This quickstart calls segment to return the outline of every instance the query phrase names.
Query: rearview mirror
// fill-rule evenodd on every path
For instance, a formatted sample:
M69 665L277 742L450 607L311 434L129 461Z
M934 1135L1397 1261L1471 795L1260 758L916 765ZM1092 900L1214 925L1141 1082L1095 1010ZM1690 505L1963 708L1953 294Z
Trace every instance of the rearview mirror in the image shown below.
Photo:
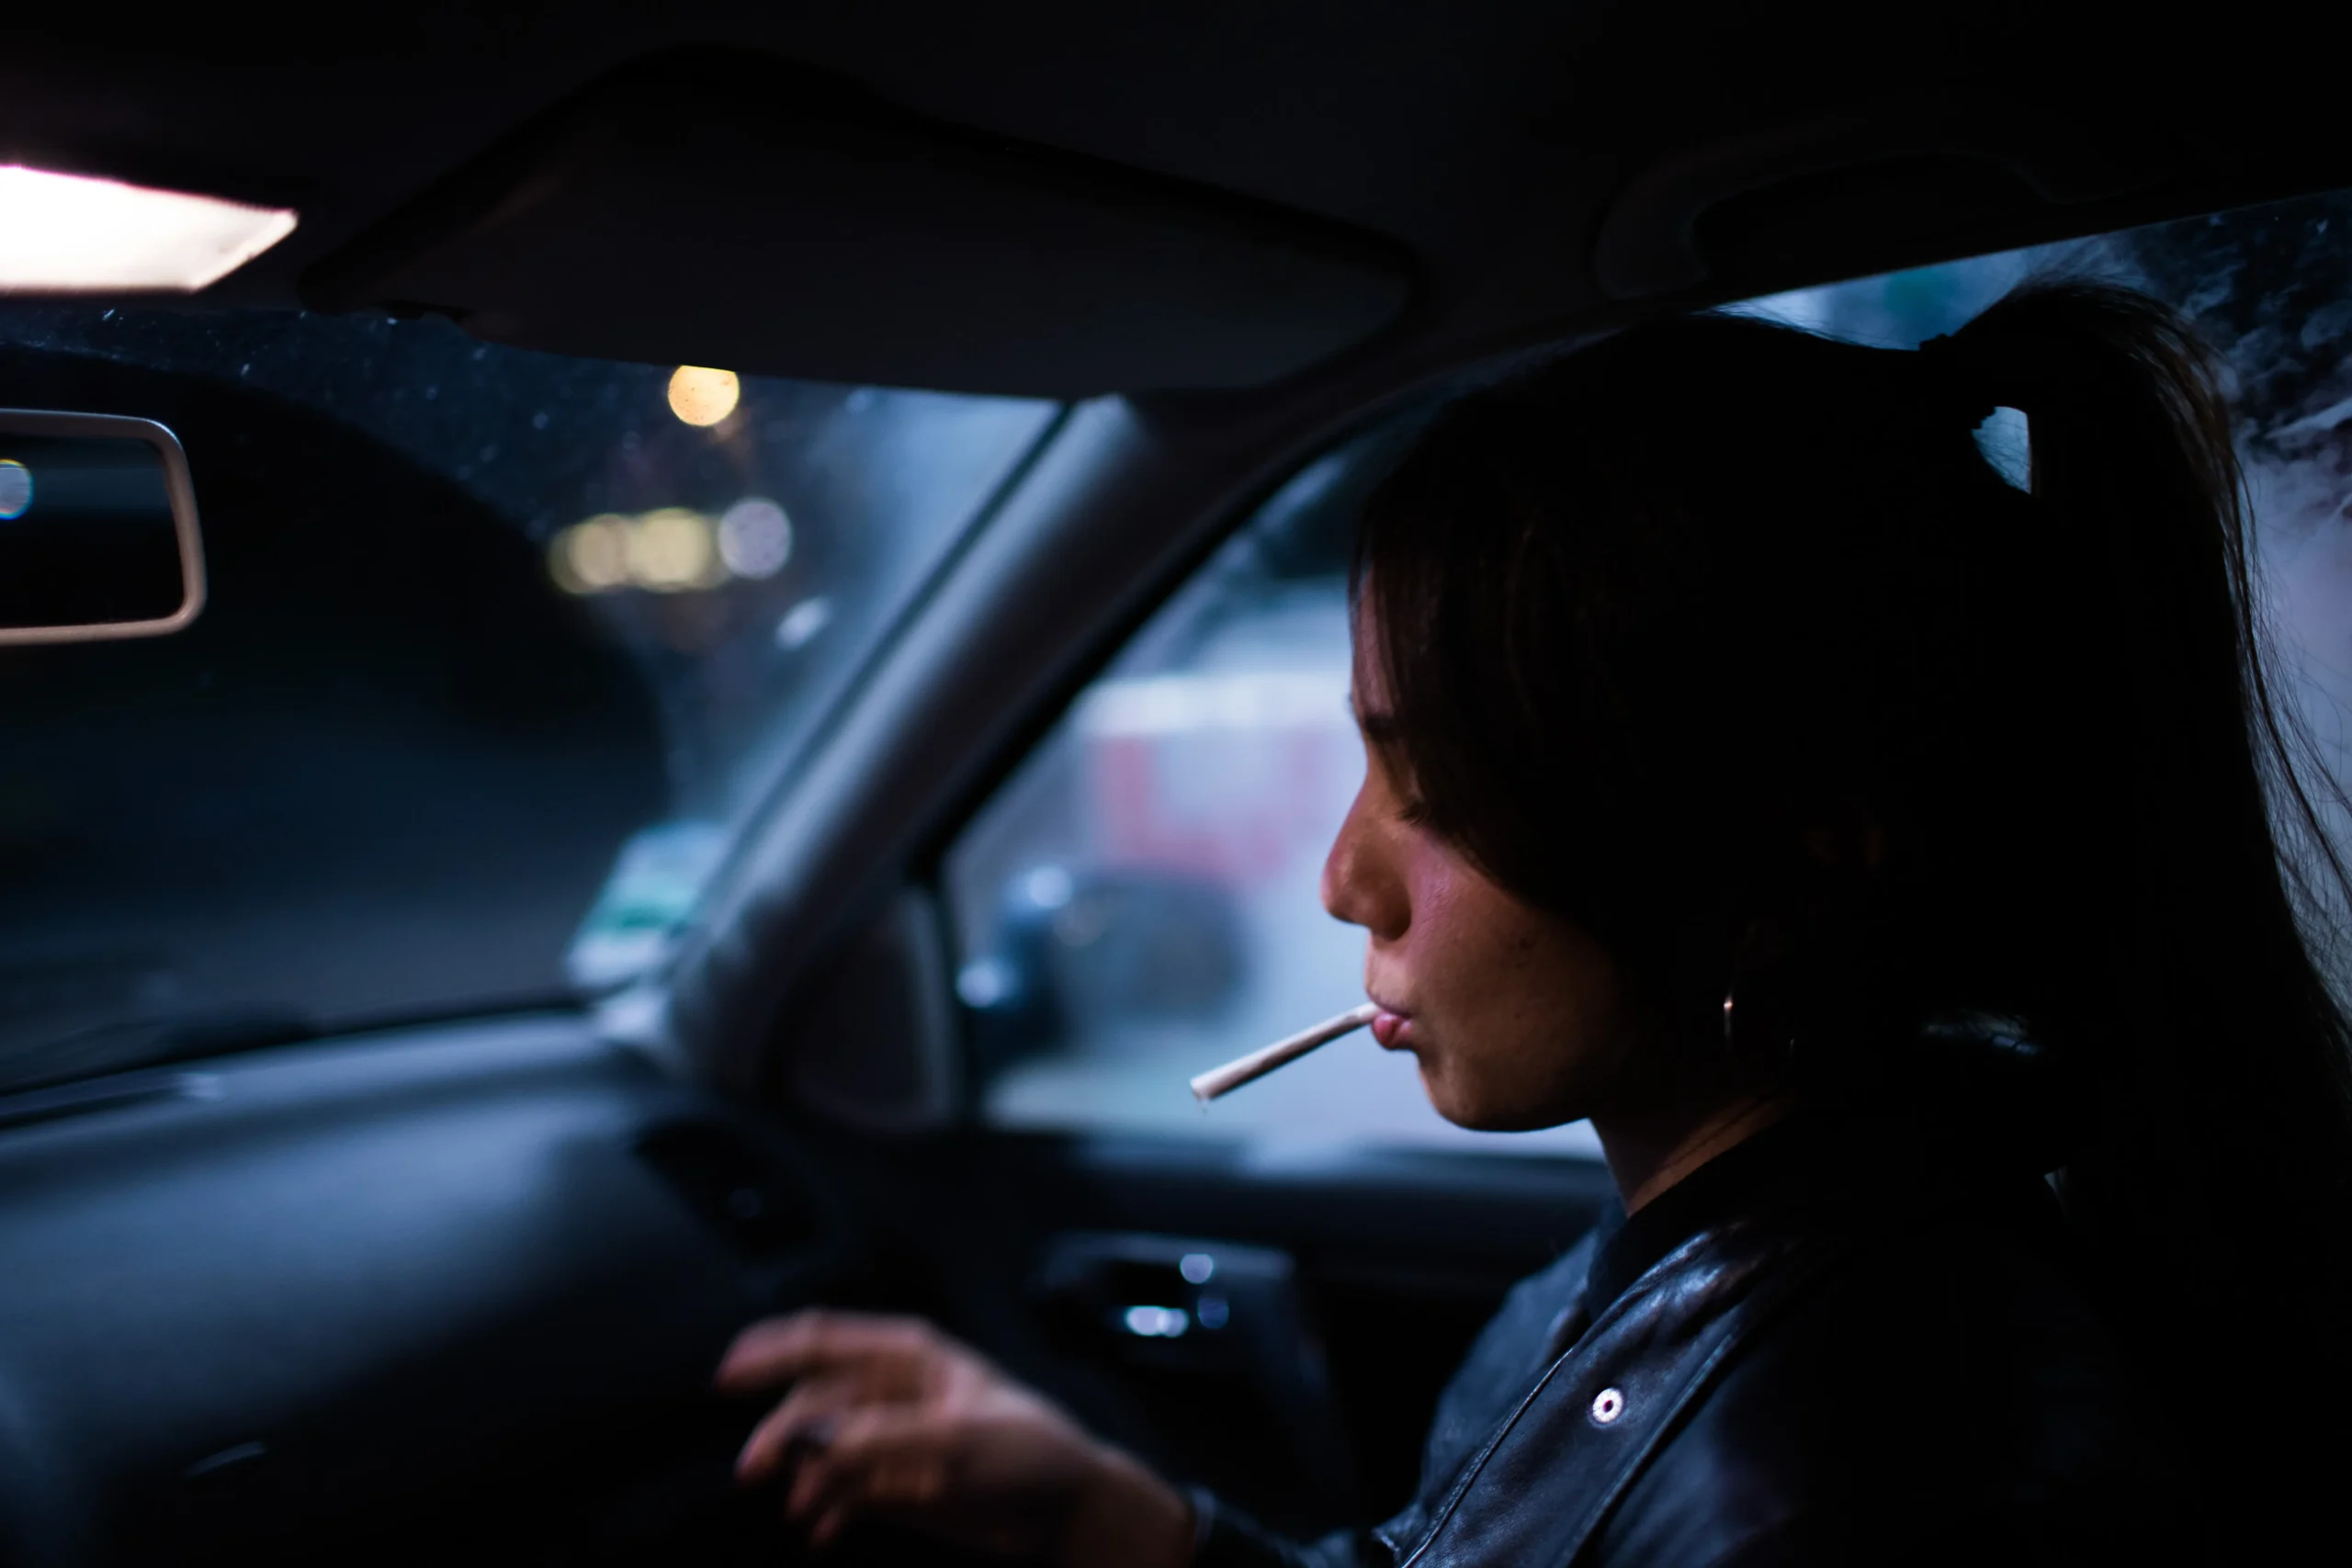
M0 410L0 645L119 639L170 634L190 624L203 605L205 583L195 500L184 452L170 430L152 421L124 416Z

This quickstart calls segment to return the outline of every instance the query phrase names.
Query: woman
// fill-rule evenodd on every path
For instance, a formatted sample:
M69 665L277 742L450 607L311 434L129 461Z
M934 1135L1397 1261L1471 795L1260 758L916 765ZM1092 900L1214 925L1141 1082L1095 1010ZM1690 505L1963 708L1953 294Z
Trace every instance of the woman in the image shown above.
M2352 1243L2352 1104L2345 1024L2300 929L2334 907L2296 868L2337 868L2298 780L2260 661L2230 425L2207 356L2173 315L2127 290L2029 288L1917 354L1870 349L1721 315L1639 327L1456 403L1368 505L1353 587L1357 711L1370 765L1324 873L1330 912L1364 927L1380 1043L1414 1054L1434 1106L1459 1124L1499 1131L1591 1119L1628 1215L1517 1290L1441 1402L1416 1502L1379 1529L1302 1547L1273 1540L1205 1495L1185 1495L933 1329L910 1321L808 1314L747 1330L719 1374L735 1390L794 1383L741 1456L747 1480L788 1473L787 1509L823 1540L858 1516L890 1515L963 1541L1064 1564L2177 1561L2278 1556L2341 1472L2295 1410L2349 1386L2333 1340ZM2007 481L1975 438L1996 406L2027 415L2030 488Z

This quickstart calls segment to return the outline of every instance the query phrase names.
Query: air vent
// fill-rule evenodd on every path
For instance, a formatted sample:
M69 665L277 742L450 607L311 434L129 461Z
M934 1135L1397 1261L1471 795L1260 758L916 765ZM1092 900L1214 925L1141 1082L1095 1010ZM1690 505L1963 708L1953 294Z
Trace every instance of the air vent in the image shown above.
M747 1133L721 1122L698 1121L668 1124L645 1135L637 1151L683 1198L740 1253L753 1261L769 1261L818 1240L823 1228L796 1174Z

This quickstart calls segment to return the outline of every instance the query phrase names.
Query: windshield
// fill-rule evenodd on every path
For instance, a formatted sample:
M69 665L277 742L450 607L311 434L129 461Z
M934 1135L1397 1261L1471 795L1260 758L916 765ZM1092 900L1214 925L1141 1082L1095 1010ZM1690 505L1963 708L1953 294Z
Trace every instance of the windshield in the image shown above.
M742 820L773 786L882 638L1052 423L1051 404L740 378L722 369L602 363L482 345L446 321L261 312L208 314L0 303L0 405L143 415L173 426L187 447L203 522L212 598L191 631L154 641L0 652L0 1081L27 1081L375 1018L564 996L616 985L658 962Z

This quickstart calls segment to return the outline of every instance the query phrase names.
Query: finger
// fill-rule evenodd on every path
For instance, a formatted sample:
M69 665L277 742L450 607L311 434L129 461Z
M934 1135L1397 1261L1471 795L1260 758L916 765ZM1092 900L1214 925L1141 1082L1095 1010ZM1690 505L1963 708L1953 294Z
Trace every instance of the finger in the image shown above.
M855 1405L855 1393L835 1384L803 1384L796 1385L792 1395L774 1408L750 1433L738 1454L735 1468L738 1480L750 1484L766 1478L783 1464L794 1445L822 1447L830 1440L831 1417Z
M860 1363L905 1366L919 1359L938 1344L936 1333L920 1319L812 1309L790 1315L755 1323L740 1334L723 1357L714 1380L721 1389L741 1392L769 1386L818 1371Z
M878 1510L919 1510L939 1502L944 1489L944 1468L935 1451L891 1459L876 1464L868 1475L865 1494L865 1504Z
M860 1325L858 1316L812 1308L793 1314L759 1321L741 1331L725 1352L715 1375L719 1386L741 1389L786 1381L802 1375L844 1344Z
M853 1522L860 1517L918 1515L938 1502L944 1488L944 1468L933 1459L913 1462L900 1461L880 1463L865 1476L863 1487L823 1507L808 1535L812 1548L827 1545Z
M876 1494L905 1494L904 1500L936 1501L944 1486L948 1433L934 1413L910 1409L867 1407L842 1417L825 1450L811 1453L794 1474L786 1501L786 1515L798 1520L821 1519L831 1512L851 1517L885 1499Z
M867 1402L865 1394L854 1380L847 1379L805 1380L753 1429L738 1456L737 1474L744 1483L754 1483L773 1473L783 1462L796 1441L828 1447L838 1418Z

